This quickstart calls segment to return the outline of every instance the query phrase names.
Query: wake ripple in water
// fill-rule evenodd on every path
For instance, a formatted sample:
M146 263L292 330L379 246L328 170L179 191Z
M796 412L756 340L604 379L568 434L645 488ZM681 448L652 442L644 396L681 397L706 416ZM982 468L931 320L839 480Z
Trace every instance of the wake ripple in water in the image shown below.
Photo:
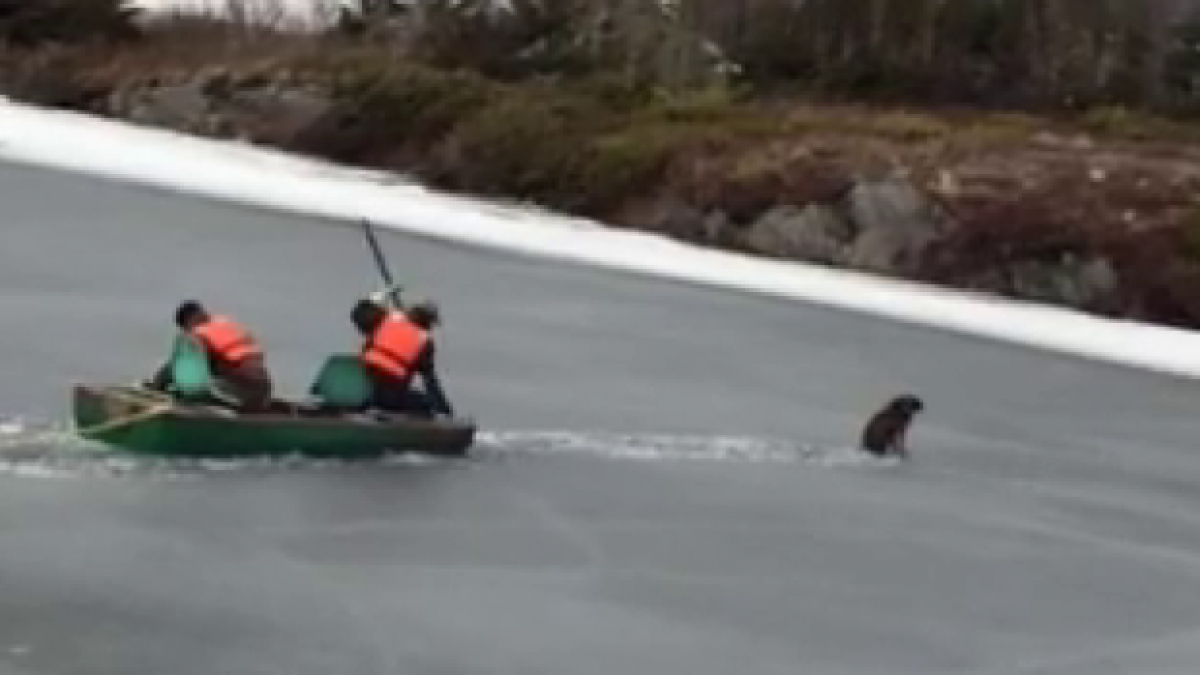
M26 476L51 477L95 473L95 464L104 460L91 445L75 436L69 430L16 418L0 419L0 473Z
M651 434L591 433L568 431L510 431L480 433L478 438L479 454L574 456L587 456L606 459L654 462L689 462L801 464L830 466L861 465L892 465L896 460L881 460L847 447L824 447L783 440L741 436L718 436Z
M697 462L743 464L799 464L827 466L891 465L895 461L875 459L850 448L826 448L783 440L738 436L667 435L564 431L516 431L480 432L470 460L445 460L397 453L372 463L379 466L412 466L443 465L466 461L485 463L510 458L562 457L589 458L611 461L665 462ZM39 424L20 419L0 419L0 474L47 478L111 477L132 476L177 479L223 472L253 470L306 470L337 468L368 463L313 459L300 456L230 460L163 458L126 454L77 438L68 427Z
M363 463L335 460L318 460L298 455L240 459L174 458L127 454L80 438L68 427L37 423L19 419L0 419L0 474L45 478L114 477L132 476L171 479L187 479L214 473L255 470L305 470L342 467ZM410 455L395 454L375 461L377 466L420 466L445 463L453 461Z

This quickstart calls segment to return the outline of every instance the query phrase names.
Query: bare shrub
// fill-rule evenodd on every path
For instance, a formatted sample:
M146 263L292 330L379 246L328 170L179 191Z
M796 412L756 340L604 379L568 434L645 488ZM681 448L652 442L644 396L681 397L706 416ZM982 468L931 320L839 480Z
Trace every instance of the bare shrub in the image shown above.
M72 44L127 40L138 36L138 30L134 20L138 11L127 6L124 0L40 0L33 2L26 0L0 0L0 42L20 48L28 48L51 44Z

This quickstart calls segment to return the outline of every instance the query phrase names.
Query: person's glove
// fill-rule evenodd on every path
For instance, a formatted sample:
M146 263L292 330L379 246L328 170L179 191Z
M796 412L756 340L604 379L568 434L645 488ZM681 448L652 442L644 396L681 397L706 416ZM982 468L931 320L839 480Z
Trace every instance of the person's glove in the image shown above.
M403 289L402 285L398 284L395 284L378 290L369 295L369 299L376 304L388 306L398 309L402 308L402 304L398 298Z

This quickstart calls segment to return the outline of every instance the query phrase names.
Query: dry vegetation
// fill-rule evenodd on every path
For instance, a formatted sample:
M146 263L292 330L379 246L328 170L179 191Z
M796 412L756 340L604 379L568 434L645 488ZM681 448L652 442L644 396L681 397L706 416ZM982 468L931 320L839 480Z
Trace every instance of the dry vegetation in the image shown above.
M298 31L271 2L235 3L222 16L175 16L137 24L111 0L47 0L37 4L0 0L0 76L9 94L46 104L114 115L113 92L198 78L230 89L267 82L316 87L331 105L301 129L260 119L216 130L344 162L406 171L445 188L536 202L566 211L733 248L748 248L742 230L774 205L834 202L860 177L901 170L949 214L955 226L914 267L893 273L948 284L1013 292L1002 279L1023 264L1098 257L1112 262L1122 280L1120 291L1089 303L1086 309L1200 327L1200 208L1200 133L1190 117L1200 106L1200 23L1170 23L1179 3L1137 0L812 0L801 5L780 0L683 0L673 13L644 0L516 0L509 11L490 9L484 0L423 0L418 15L375 0L364 15L343 15L329 31ZM715 236L698 225L659 217L664 204L685 204L699 214L720 212L730 226Z

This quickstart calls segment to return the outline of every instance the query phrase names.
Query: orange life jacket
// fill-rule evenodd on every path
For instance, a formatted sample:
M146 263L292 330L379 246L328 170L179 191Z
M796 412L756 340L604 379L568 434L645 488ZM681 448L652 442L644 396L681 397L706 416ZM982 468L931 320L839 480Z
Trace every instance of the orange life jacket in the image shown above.
M406 380L411 374L421 353L428 341L428 333L402 314L392 311L370 336L362 357L365 363L369 364L400 380Z
M207 347L221 359L231 364L236 365L248 358L255 355L261 354L261 350L252 336L238 324L228 317L217 316L193 329L192 334L204 342Z

